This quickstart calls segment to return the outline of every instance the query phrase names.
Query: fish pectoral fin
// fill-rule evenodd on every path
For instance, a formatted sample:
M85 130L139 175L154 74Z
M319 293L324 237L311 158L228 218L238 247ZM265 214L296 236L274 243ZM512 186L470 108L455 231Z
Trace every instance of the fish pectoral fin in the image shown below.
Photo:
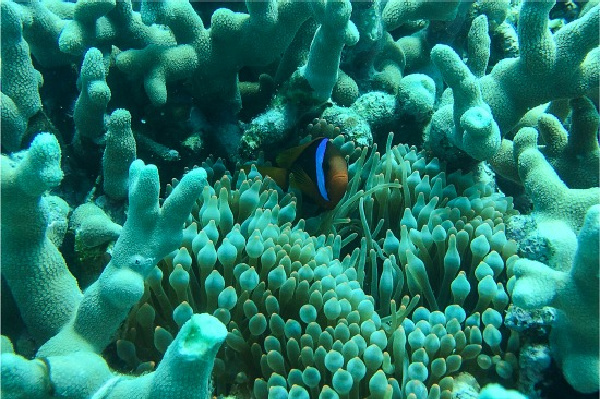
M314 201L319 204L325 203L325 201L320 194L316 185L314 181L310 177L303 169L299 168L293 168L290 172L290 186L298 188L301 192L309 197Z
M302 168L298 167L292 167L290 170L290 174L292 177L295 183L299 186L309 185L313 185L314 183L310 177Z

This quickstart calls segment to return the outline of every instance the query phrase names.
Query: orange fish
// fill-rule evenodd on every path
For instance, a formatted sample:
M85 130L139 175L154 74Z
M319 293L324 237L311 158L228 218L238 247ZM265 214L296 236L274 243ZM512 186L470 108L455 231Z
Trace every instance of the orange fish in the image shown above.
M348 184L348 168L345 159L338 149L329 139L321 137L299 146L283 151L276 156L276 167L262 166L256 168L261 174L271 176L280 187L285 188L289 186L297 188L321 207L327 209L333 209L344 195Z

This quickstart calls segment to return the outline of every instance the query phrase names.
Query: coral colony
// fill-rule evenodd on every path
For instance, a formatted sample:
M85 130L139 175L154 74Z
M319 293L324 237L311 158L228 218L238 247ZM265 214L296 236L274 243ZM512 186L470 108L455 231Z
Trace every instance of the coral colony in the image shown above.
M275 0L216 2L177 0L1 0L1 398L104 398L410 399L469 398L494 399L593 398L599 392L599 250L600 212L598 114L600 64L598 0L348 0Z

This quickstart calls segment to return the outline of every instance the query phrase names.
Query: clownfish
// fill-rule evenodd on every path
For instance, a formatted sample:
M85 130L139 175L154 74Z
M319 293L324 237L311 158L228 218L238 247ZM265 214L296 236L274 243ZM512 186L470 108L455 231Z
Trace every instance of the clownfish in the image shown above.
M310 198L319 206L326 209L333 209L345 194L348 184L348 167L345 159L338 149L329 139L320 137L299 146L283 151L276 156L276 166L261 166L256 168L261 174L270 176L280 187L285 188L289 186L299 189L302 193Z

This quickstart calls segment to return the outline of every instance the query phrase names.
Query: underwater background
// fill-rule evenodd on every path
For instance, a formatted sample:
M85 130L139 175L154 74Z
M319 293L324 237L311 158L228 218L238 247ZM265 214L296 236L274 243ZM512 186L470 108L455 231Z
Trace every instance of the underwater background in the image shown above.
M280 0L216 2L177 0L1 0L1 324L0 393L3 398L322 398L481 399L596 398L600 389L599 336L600 220L599 155L600 6L598 0L324 0L304 1Z

